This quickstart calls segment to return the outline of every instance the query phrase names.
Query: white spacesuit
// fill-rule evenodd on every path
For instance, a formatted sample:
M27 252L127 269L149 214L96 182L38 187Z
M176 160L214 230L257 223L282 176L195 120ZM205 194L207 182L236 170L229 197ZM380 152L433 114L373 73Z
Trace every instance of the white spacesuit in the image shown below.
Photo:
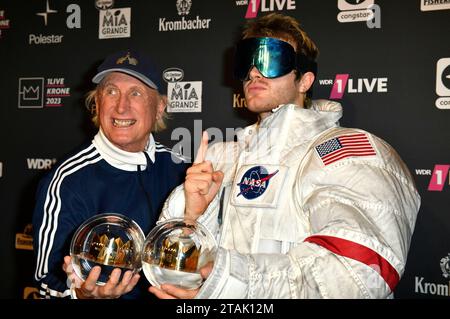
M420 204L420 199L409 171L395 151L386 142L363 130L338 127L343 112L339 103L328 101L316 101L310 109L299 108L294 105L283 105L274 110L272 114L257 124L244 128L238 136L238 142L216 143L209 148L206 159L211 161L215 170L221 170L225 174L221 190L198 221L206 226L216 237L219 247L213 270L199 291L197 298L389 298L404 271L411 238ZM160 220L184 215L184 192L181 186L174 190L164 207Z

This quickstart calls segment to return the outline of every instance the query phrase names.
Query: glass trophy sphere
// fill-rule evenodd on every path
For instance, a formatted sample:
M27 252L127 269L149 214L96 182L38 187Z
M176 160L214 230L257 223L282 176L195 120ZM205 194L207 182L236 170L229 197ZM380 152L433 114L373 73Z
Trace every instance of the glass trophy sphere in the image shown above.
M101 273L96 283L102 285L107 282L111 273L116 268L122 269L121 276L123 276L126 271L131 270L133 274L139 272L141 268L141 255L143 244L145 237L143 232L137 223L129 218L123 215L115 213L106 213L96 215L85 221L77 230L72 238L70 249L70 254L72 258L72 265L76 274L84 281L87 277L94 266L101 266Z
M142 255L142 267L147 280L154 286L158 287L162 284L170 284L187 289L194 289L199 287L204 282L200 274L200 269L208 263L213 261L217 250L217 245L213 236L206 227L199 223L188 219L178 218L173 218L165 221L154 227L145 239Z

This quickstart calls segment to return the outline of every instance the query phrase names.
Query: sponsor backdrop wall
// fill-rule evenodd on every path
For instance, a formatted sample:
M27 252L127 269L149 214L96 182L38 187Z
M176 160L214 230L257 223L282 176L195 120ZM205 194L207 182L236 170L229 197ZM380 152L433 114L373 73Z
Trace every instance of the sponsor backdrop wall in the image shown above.
M255 119L246 109L240 84L231 77L230 59L235 41L243 24L249 19L271 12L283 12L298 18L320 49L318 78L314 85L314 97L340 101L344 108L343 125L363 128L380 136L396 148L415 176L422 201L405 273L396 291L396 298L450 298L450 278L450 100L450 0L409 0L399 1L377 0L188 0L118 0L114 1L74 0L1 0L0 6L0 209L1 298L33 298L37 295L32 283L33 263L31 218L37 181L64 155L92 136L95 132L83 103L84 94L94 87L90 80L100 62L108 53L130 47L142 50L151 55L160 67L172 117L169 129L157 135L160 141L193 157L202 129L208 129L214 140L233 139L234 129L250 124Z

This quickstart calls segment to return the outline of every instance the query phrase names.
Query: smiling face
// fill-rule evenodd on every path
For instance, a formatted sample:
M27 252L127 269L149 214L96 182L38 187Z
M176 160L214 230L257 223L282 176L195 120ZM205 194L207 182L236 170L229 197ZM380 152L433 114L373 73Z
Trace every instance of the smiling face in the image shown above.
M108 140L116 146L124 151L133 152L143 151L148 143L149 135L154 126L156 119L161 117L165 107L164 101L157 91L148 87L144 83L137 79L124 73L116 72L112 72L105 77L101 84L96 97L96 101L99 124Z

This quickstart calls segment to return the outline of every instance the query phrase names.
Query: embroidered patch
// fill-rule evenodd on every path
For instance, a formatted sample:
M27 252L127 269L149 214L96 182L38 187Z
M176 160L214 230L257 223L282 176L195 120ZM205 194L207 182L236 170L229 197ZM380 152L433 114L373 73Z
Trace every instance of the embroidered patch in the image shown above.
M342 159L350 157L355 157L376 155L375 151L367 137L367 135L363 133L359 133L357 134L345 135L334 138L327 141L315 147L317 153L325 166L335 162Z
M266 190L268 188L270 179L277 174L279 170L269 173L265 167L261 166L254 166L246 171L243 175L240 182L238 184L240 191L237 195L237 197L241 195L247 199L253 199L258 197L262 195Z
M288 167L277 164L258 164L254 163L252 164L243 165L237 169L234 177L232 189L230 195L230 202L232 206L241 207L275 208L280 206L279 201L282 194L286 194L286 189L285 184L288 179L287 177ZM239 210L239 214L247 214L250 210Z

